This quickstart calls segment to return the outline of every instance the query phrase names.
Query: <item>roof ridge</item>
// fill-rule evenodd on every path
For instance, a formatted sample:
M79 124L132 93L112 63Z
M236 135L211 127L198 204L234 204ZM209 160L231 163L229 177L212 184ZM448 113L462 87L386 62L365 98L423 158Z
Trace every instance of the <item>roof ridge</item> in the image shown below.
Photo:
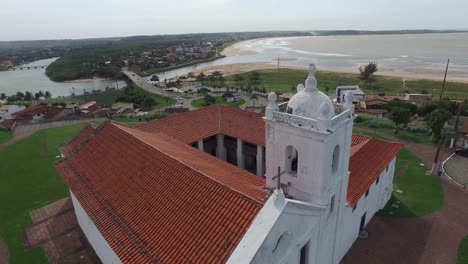
M131 133L120 128L118 123L110 122L115 126L125 133L131 136L152 148L165 155L173 160L194 171L201 174L212 181L213 181L225 188L229 189L233 191L239 195L253 202L258 205L263 206L263 204L252 197L236 189L231 187L216 179L202 171L189 165L185 162L165 152L153 145L147 142ZM126 128L134 130L139 133L143 133L154 136L158 134L163 135L172 139L175 141L179 142L178 140L171 137L170 136L160 132L154 133L150 133L131 128L125 126ZM214 162L223 162L239 170L239 168L233 165L228 163L221 160L215 159ZM200 151L198 154L204 154L210 157L212 156ZM181 142L180 143L189 148L189 146ZM248 174L250 172L244 171ZM256 176L252 174L253 177L257 177Z

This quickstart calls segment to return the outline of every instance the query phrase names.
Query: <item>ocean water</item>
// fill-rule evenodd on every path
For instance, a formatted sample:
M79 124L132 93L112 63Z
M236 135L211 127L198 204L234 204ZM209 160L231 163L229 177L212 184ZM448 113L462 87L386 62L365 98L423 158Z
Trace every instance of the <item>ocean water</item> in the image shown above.
M304 66L314 62L320 68L354 72L358 71L359 66L371 62L376 62L383 71L399 73L403 75L418 75L423 76L443 73L448 59L450 59L450 72L453 77L468 78L468 33L456 33L452 34L419 34L397 35L373 35L351 36L320 36L261 39L242 42L235 45L237 49L254 51L259 61L271 61L279 58L282 65Z

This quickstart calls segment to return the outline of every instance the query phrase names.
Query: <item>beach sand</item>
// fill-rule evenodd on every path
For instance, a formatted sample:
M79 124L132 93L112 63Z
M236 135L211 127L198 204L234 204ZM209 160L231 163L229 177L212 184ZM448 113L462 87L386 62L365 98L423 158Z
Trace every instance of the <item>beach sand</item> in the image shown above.
M404 79L426 79L430 80L443 81L445 71L442 69L438 70L436 69L412 67L406 68L379 68L379 69L376 75L384 76L397 77ZM225 75L229 75L256 70L269 69L277 68L275 64L263 63L238 63L236 64L216 66L211 66L200 70L197 72L207 72L217 70L222 71ZM246 42L239 42L228 47L221 53L224 55L229 57L234 56L244 56L258 54L254 51L243 48ZM468 76L465 72L448 69L447 81L452 82L468 83ZM359 73L358 69L321 67L318 65L318 70L333 72L350 73L358 74ZM295 63L287 63L287 61L294 61L283 58L281 68L300 69L307 70L306 66L293 65Z
M221 54L229 57L232 56L242 56L253 55L258 54L254 51L241 49L238 45L240 43L236 43L224 49Z
M425 79L438 81L442 81L444 77L444 70L438 70L423 68L394 69L388 68L380 68L376 75L381 76L398 77L406 80ZM214 71L221 71L225 75L230 75L252 71L257 70L272 69L276 69L277 65L273 63L238 63L234 64L211 66L195 71L195 74L202 72L207 75ZM468 83L468 77L464 72L449 71L447 77L447 81L452 82ZM321 68L319 65L318 70L323 71L358 74L358 69L354 70L345 68ZM280 68L298 69L307 70L306 66L300 66L283 64Z

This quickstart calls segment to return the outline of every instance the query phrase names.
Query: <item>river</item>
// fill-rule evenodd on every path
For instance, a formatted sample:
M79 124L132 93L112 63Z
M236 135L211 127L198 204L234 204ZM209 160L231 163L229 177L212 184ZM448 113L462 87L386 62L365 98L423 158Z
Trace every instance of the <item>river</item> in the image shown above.
M108 87L122 88L126 83L122 81L117 82L112 80L99 79L89 80L79 80L71 82L57 82L51 81L45 73L45 69L32 69L30 70L0 71L0 93L5 93L8 95L16 94L16 92L24 92L29 91L33 93L33 94L39 91L49 91L53 97L64 96L69 96L74 91L76 95L82 94L84 90L91 92L93 90L103 90ZM46 66L59 58L48 59L40 60L27 64L21 66Z
M330 36L294 37L256 39L237 43L231 48L240 52L232 52L229 56L216 60L156 74L163 80L201 70L207 67L213 67L233 64L258 63L276 64L278 56L282 66L306 68L309 63L317 63L318 69L357 73L359 66L372 61L379 64L379 74L384 74L412 78L424 78L442 80L445 67L446 59L451 59L448 77L448 81L457 81L468 82L468 33L455 33L451 34L419 34L395 35ZM105 89L105 87L122 87L125 83L99 79L60 83L51 81L45 74L45 69L0 72L0 91L10 95L20 91L25 92L50 91L54 97L70 95L74 88L76 94L82 93L84 89L88 91ZM48 65L57 58L37 61L24 66Z

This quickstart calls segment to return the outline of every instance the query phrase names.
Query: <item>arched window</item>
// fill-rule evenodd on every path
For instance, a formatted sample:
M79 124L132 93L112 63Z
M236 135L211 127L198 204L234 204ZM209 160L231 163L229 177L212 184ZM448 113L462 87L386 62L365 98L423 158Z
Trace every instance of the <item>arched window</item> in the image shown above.
M288 146L286 149L286 172L290 173L297 174L298 168L298 153L297 149L292 146Z
M339 145L336 145L333 152L332 163L332 171L333 175L337 171L339 162Z

